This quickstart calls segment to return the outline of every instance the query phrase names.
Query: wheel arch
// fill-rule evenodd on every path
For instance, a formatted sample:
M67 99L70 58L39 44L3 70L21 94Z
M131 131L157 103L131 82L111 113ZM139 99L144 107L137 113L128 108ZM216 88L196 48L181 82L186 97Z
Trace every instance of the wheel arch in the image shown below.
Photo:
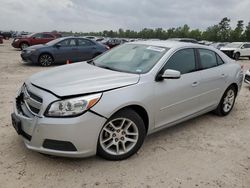
M51 56L54 62L55 60L53 54L49 52L45 51L43 52L41 52L38 56L37 62L39 62L39 59L42 55L47 54Z
M21 48L21 44L25 43L29 45L30 47L30 43L26 40L24 41L20 41L19 44L19 48Z
M142 119L144 123L144 125L146 129L146 133L148 132L149 124L149 117L148 113L145 108L140 105L136 104L130 104L132 105L128 105L121 108L114 112L110 117L112 117L112 116L120 111L127 109L130 109L136 112Z

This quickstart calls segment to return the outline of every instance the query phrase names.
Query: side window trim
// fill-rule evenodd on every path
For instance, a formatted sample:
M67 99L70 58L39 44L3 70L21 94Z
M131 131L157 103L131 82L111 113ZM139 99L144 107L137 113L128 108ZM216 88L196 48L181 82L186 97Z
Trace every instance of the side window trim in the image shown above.
M203 48L196 48L198 54L199 64L200 69L198 70L204 70L214 68L219 66L217 56L219 55L217 53L209 49ZM208 68L203 68L201 62L201 58L199 50L201 49L202 50L207 50L214 53L216 58L216 66ZM223 63L224 65L224 62L222 59Z
M182 74L182 75L187 74L198 71L199 66L197 53L195 48L189 47L187 48L182 48L175 51L171 54L163 64L157 73L155 77L155 81L160 81L159 78L159 76L163 74L164 69L165 65L166 65L173 55L182 50L186 50L191 49L194 51L195 67L195 70L194 71Z
M225 63L221 57L216 53L214 54L216 54L217 66L221 66L221 65L225 64ZM222 63L223 64L219 64L219 62L218 58L220 58L220 59Z

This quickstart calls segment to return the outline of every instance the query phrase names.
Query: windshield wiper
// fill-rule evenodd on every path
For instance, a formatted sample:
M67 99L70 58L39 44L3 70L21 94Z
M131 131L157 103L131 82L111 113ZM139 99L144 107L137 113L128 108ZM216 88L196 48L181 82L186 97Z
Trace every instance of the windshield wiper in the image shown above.
M98 65L98 67L99 67L110 70L117 71L117 70L111 67L103 65Z
M89 64L96 65L93 59L90 60L86 62Z

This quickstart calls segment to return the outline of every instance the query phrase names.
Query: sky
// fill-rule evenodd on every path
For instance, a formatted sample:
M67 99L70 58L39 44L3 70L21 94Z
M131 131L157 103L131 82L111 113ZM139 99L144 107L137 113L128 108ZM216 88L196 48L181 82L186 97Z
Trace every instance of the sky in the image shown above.
M84 32L110 30L118 30L119 28L136 30L137 31L146 28L162 28L167 29L173 27L182 26L187 23L192 29L205 29L209 26L216 24L224 17L229 17L232 22L232 26L236 25L237 20L244 20L246 25L250 20L250 0L0 0L0 30L13 30L35 32L58 30L59 31L65 31Z

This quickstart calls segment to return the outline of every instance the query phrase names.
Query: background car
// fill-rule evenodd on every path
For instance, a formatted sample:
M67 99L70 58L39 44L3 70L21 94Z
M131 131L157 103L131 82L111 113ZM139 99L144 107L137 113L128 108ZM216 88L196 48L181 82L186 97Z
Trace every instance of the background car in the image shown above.
M0 44L3 44L3 36L0 35Z
M210 46L215 47L215 48L220 50L221 48L228 44L229 43L223 42L216 42L218 43L214 43L210 44Z
M71 62L75 62L88 60L93 58L109 49L105 46L99 43L89 39L78 37L64 37L49 42L49 43L42 45L37 45L29 47L23 50L21 54L22 60L30 62L37 63L43 66L48 66L54 63L64 63L68 60Z
M241 42L232 42L234 43L230 43L220 49L223 52L231 58L234 58L235 60L239 60L240 57L248 57L250 60L250 42L245 42L247 43Z
M12 33L8 31L1 31L0 33L1 37L2 35L4 39L7 40L11 38L12 37Z
M174 41L185 42L193 43L197 43L199 42L195 39L189 38L170 38L166 40L170 41Z
M102 44L109 46L109 48L112 48L119 45L124 43L127 42L125 39L113 38L109 38L109 39L101 41Z
M29 46L40 44L44 44L61 36L60 34L45 32L41 33L36 33L29 35L27 35L15 38L12 43L12 46L15 48L20 48L22 50L28 47Z

